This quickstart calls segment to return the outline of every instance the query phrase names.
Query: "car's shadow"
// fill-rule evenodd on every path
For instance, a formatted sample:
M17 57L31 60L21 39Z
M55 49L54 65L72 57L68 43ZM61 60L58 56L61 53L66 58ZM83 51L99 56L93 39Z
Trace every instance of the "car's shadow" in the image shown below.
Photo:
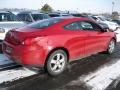
M60 90L57 88L64 87L65 87L65 85L72 81L77 79L81 76L83 75L87 75L87 74L96 70L104 65L108 65L115 62L119 59L120 59L120 46L118 42L115 52L115 53L111 54L113 55L101 54L93 55L89 57L76 61L73 62L69 64L67 70L64 71L64 73L56 77L52 77L48 75L46 74L48 73L40 73L36 75L22 79L11 83L2 85L3 86L9 87L9 90ZM78 90L82 90L84 89L80 89ZM83 88L83 86L80 87ZM67 89L70 90L72 89Z

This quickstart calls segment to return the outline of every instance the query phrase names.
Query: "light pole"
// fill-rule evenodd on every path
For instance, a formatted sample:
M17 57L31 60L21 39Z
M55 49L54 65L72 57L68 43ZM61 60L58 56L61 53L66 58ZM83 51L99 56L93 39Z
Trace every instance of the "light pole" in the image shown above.
M113 1L112 4L112 14L113 12L115 3Z

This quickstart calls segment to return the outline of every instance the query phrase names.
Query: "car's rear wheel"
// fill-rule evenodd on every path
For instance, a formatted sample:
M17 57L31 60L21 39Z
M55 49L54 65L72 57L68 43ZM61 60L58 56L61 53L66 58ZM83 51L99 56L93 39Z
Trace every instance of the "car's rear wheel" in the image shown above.
M63 50L57 50L53 52L53 54L52 52L48 58L46 67L49 74L53 76L56 76L62 73L65 69L67 65L67 58L68 60L67 55Z
M115 40L113 38L109 43L107 51L108 54L112 54L114 52L115 48Z

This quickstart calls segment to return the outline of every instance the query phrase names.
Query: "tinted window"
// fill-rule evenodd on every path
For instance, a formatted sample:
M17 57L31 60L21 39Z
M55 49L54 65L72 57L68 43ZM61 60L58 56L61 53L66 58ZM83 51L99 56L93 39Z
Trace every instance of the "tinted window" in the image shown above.
M73 15L66 14L61 15L64 16L71 16Z
M31 14L33 18L35 21L40 20L42 20L44 18L43 15L44 14Z
M74 30L78 30L82 29L79 23L80 22L74 22L70 24L66 26L65 25L65 29Z
M57 14L49 14L50 17L59 17L61 15Z
M83 17L83 15L79 14L72 14L72 16L79 17Z
M51 18L53 19L46 19L39 21L36 22L29 25L28 26L28 27L37 28L45 28L52 25L57 23L61 21L61 19Z
M15 21L15 15L10 13L0 13L0 21Z
M19 21L23 21L32 22L31 18L29 14L19 14L18 13L17 18Z

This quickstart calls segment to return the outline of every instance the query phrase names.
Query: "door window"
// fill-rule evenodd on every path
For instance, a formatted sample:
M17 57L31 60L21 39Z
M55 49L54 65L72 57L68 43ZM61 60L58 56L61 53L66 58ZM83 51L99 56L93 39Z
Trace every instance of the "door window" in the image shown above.
M81 30L82 28L79 23L80 22L74 22L65 26L65 29L70 30Z
M81 26L83 30L93 30L94 29L91 23L85 22L81 22Z
M102 29L100 26L93 22L87 21L81 21L80 23L83 30L98 31L101 31Z

